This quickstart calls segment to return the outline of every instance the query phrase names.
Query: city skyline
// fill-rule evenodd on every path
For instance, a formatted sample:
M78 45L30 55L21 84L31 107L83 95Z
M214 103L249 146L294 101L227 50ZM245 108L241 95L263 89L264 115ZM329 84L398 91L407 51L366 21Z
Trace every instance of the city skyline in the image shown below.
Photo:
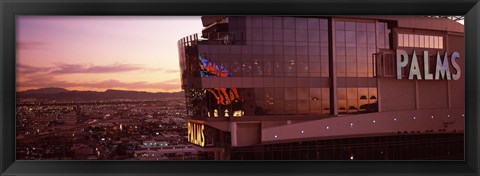
M125 16L121 17L110 16L106 17L92 16L23 16L17 18L17 92L35 89L54 87L64 88L68 90L93 91L104 91L110 89L155 92L177 92L181 90L178 60L178 51L176 43L179 38L201 31L200 17L184 17L174 16L152 17L148 16L142 17Z

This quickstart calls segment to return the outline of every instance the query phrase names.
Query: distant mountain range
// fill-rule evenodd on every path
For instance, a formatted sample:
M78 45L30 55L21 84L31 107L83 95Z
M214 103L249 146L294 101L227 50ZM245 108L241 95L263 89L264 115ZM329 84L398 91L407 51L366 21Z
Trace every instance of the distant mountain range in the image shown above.
M184 98L184 92L174 92L170 93L166 92L155 93L140 91L113 90L107 90L103 92L91 91L71 91L66 89L60 88L40 88L42 89L26 90L28 91L17 92L17 98L31 98L51 100L103 100L124 99L128 99L137 100L141 99L148 100L170 98Z

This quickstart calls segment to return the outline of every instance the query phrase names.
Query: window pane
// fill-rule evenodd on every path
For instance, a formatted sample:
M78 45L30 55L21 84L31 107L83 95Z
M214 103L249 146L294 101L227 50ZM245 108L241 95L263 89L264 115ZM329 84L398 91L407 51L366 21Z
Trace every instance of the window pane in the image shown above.
M357 63L358 69L357 67L358 77L367 77L368 73L367 71L368 69L368 64L366 63Z
M420 39L419 44L420 42L419 46L420 48L424 48L425 46L424 40L426 40L424 38L426 37L424 35L420 35L419 37Z
M430 40L429 38L430 42L430 48L435 48L434 37L433 36L429 36Z
M347 104L346 105L346 100L338 100L338 112L340 113L344 113L346 112L346 108Z
M357 88L347 88L347 99L357 99Z
M273 39L273 37L272 28L264 28L263 31L263 35L262 33L263 37L263 40L270 41L274 40Z
M338 99L341 100L345 100L347 99L347 95L346 88L339 88L337 89Z
M343 22L339 21L335 23L336 30L344 30L345 28L345 22Z
M415 47L420 47L420 36L419 35L415 35Z
M274 41L283 41L283 29L274 29L273 32Z
M369 95L368 92L368 88L358 88L358 99L361 100L368 100Z
M285 64L285 76L292 77L296 76L296 67L295 62L288 62L286 63Z
M311 42L319 42L320 40L320 35L318 30L308 30L308 41Z
M297 88L285 88L285 100L296 100L297 98Z
M434 48L439 48L439 45L438 36L434 36L434 44L435 44Z
M320 31L320 42L324 43L328 43L328 39L329 41L328 36L328 31Z
M284 32L284 41L294 41L296 40L295 35L295 30L285 29Z
M426 35L425 38L425 48L430 48L430 36Z
M344 47L336 47L336 55L345 55L346 48Z
M375 30L375 23L367 23L367 31L372 32L376 31Z
M285 98L285 88L275 88L275 100L282 100L282 102Z
M356 77L357 75L356 76L357 70L357 66L355 62L347 62L346 65L347 65L346 69L347 73L347 77Z
M346 42L349 43L356 43L356 40L355 31L347 31L346 34Z
M309 96L310 98L309 94L310 90L309 92L309 88L298 88L297 91L297 99L300 100L309 100Z
M347 47L346 50L346 55L349 56L356 56L356 51L357 53L356 49L358 48L354 47Z
M309 30L298 30L297 28L296 33L296 41L307 41L308 36L308 32L307 31Z
M403 34L403 41L404 45L402 46L406 47L409 47L409 39L408 34Z
M307 73L309 69L309 64L307 63L298 63L297 67L297 71L300 73Z
M403 34L398 34L398 45L399 47L403 47L404 43L403 42Z
M361 22L357 22L356 25L356 30L359 31L366 31L367 30L366 27L366 23Z
M321 96L321 88L310 88L310 100L315 101L322 99Z
M283 28L283 17L273 17L273 27L276 28Z
M297 101L285 101L285 112L288 113L296 113L297 109Z
M325 100L329 100L330 98L330 89L328 88L322 88L322 99Z
M284 25L283 27L287 29L295 29L295 24L296 26L295 22L295 18L291 17L285 17L283 18L284 20Z
M337 76L340 77L345 77L346 75L346 68L345 70L346 64L344 63L337 63L336 69L337 73Z
M327 30L328 30L328 20L326 19L320 19L320 29Z
M358 43L364 44L367 43L367 35L366 37L367 33L365 32L356 32L357 42Z
M415 41L414 36L413 34L408 34L409 38L409 47L414 47L415 45L414 46Z
M322 114L330 114L330 102L327 100L322 100Z
M310 102L310 113L313 114L320 114L322 109L321 100L313 100L311 101Z
M252 39L255 40L262 40L263 36L263 31L260 27L259 29L254 28L253 30L252 28Z
M262 17L260 16L253 16L252 18L251 16L252 23L252 27L257 28L262 28L262 22L263 24L262 19Z
M311 29L320 29L319 19L315 18L308 18L308 28Z
M308 23L307 18L296 18L296 29L307 29Z
M348 112L357 112L358 110L358 100L349 100L347 101L348 105L347 105L348 107Z
M336 31L336 41L339 42L345 42L345 32L343 31Z
M298 114L309 114L310 109L309 106L309 101L305 100L299 100L298 103Z
M369 101L370 103L374 103L377 102L377 89L375 88L369 88Z
M263 28L272 28L273 24L273 22L272 17L268 16L264 16L263 19Z
M275 113L278 114L283 114L284 112L284 102L286 101L281 100L283 101L275 101Z
M310 56L310 60L311 62L313 58L314 60L314 58L319 61L321 59L319 58L320 52L320 48L315 46L313 47L309 47L308 50L308 55Z
M441 35L439 38L439 48L442 49L443 49L443 38Z
M329 63L327 62L322 62L321 65L321 70L320 70L321 72L321 76L324 77L329 77Z
M356 22L346 22L345 25L346 30L349 31L355 31L356 26L355 23Z
M373 43L371 44L376 43L375 36L375 32L367 32L367 42L369 43Z

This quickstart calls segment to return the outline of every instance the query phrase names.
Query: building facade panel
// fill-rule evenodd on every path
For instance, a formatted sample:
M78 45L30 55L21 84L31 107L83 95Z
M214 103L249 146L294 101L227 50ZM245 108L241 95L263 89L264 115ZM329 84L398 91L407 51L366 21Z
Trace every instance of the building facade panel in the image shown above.
M230 129L216 129L223 135L221 143L232 148L225 148L225 159L234 156L235 148L248 147L257 150L265 150L263 144L275 141L315 140L326 137L385 135L438 132L449 133L463 132L464 76L463 26L447 19L435 19L424 17L291 17L248 16L244 17L222 17L208 23L202 34L189 36L179 41L180 63L182 74L182 86L186 93L188 114L192 119L208 122L229 123ZM255 158L260 156L252 153L245 154ZM262 154L260 158L272 158ZM306 132L318 129L315 133ZM270 147L282 147L281 144Z

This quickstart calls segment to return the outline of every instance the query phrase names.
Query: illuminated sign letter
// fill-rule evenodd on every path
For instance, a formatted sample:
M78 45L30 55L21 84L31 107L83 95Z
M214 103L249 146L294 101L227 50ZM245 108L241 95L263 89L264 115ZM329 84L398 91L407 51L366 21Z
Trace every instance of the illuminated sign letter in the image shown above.
M425 74L424 79L427 80L433 80L433 75L434 74L430 73L429 68L429 58L428 51L424 51L424 73L425 71L424 76Z
M414 76L418 77L416 78L420 80L422 79L419 66L417 59L415 49L413 52L412 61L410 69L409 78L407 79L413 79L413 75Z
M397 79L402 79L402 68L406 66L408 63L408 54L403 50L397 50L396 54L397 66ZM402 59L403 57L403 61Z
M425 80L456 80L460 79L461 73L461 68L457 61L461 55L457 52L453 52L449 60L448 57L448 52L444 52L443 61L439 52L437 52L436 57L436 64L435 71L430 70L433 63L430 59L428 51L423 51L423 69L424 73L422 73L422 69L420 69L419 63L417 57L416 52L417 51L413 50L412 58L413 59L409 60L409 56L406 51L402 50L397 50L396 57L397 79L402 79L403 71L406 66L411 62L409 67L409 74L408 79L413 80L415 76L417 80L422 80L422 74ZM453 68L452 74L450 71L450 63Z
M205 146L205 137L204 132L205 128L203 124L199 124L188 122L187 126L188 132L188 141L192 143L200 146L203 147Z
M460 67L456 61L456 59L459 59L459 53L457 52L453 52L451 56L451 62L453 67L456 71L456 73L452 75L453 80L457 80L459 79L461 74L461 70Z
M445 52L443 62L442 64L441 58L439 52L437 52L437 59L436 66L435 79L438 80L441 78L443 79L446 77L447 80L451 80L451 75L449 69L448 61L447 56L447 52Z

